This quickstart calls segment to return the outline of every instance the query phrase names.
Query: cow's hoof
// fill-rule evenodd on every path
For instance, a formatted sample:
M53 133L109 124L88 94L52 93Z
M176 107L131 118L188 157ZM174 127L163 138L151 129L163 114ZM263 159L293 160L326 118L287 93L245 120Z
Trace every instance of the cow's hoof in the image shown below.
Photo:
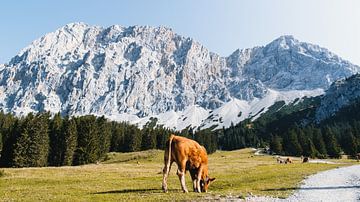
M188 193L188 190L183 190L184 193Z
M166 187L162 187L163 192L165 193L169 192L168 191Z

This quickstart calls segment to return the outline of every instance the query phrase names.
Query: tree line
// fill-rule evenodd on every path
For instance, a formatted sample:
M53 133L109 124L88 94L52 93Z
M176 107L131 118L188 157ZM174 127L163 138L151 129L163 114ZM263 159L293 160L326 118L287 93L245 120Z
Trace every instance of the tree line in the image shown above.
M164 149L167 140L170 134L180 135L197 140L200 144L204 145L209 153L214 152L217 148L217 136L208 131L202 131L192 132L192 130L185 130L178 132L160 126L156 126L156 120L152 120L141 129L126 122L120 122L110 121L103 117L98 117L91 115L70 118L70 117L62 117L59 113L52 116L48 112L35 114L30 113L24 117L16 117L10 114L5 114L0 112L0 166L5 167L33 167L54 166L77 165L92 163L102 160L108 152L128 152L152 149Z
M234 126L233 124L228 128L223 128L219 139L219 145L222 149L227 150L239 149L246 147L269 147L271 152L282 155L303 156L322 158L339 158L342 154L346 154L353 156L360 152L360 117L359 113L360 107L360 100L342 109L335 115L325 120L320 123L316 123L313 119L315 112L314 103L308 100L305 100L306 103L299 106L291 107L283 107L280 111L272 112L270 110L255 121L246 120ZM296 108L300 109L294 110Z
M315 108L310 107L295 111L291 107L289 113L283 110L278 113L272 113L266 114L254 121L246 120L236 125L232 124L229 128L223 128L219 130L206 129L193 131L190 127L178 132L156 124L157 120L153 118L141 129L126 122L109 121L104 117L98 117L91 115L76 117L63 117L59 114L51 115L47 112L35 114L31 113L23 117L18 117L0 112L0 166L7 167L26 167L49 166L79 165L97 162L103 159L107 152L128 152L152 149L163 149L170 134L180 135L197 141L206 147L208 153L214 153L217 149L226 150L231 150L249 147L269 147L272 152L280 155L305 156L323 158L338 158L343 153L353 156L360 152L360 115L356 112L360 111L360 101L342 110L334 116L318 124L307 121L303 117L312 117ZM281 104L272 111L277 111Z

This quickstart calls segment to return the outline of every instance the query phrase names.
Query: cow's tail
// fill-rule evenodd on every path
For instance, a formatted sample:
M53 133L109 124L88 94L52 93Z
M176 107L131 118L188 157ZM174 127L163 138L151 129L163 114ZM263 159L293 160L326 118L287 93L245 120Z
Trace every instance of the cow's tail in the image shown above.
M166 173L168 173L170 168L171 160L171 147L172 141L175 136L176 135L171 134L171 135L169 139L168 154L168 158L166 164Z
M172 133L171 135L168 142L168 148L165 148L164 161L165 167L164 165L163 174L163 179L162 188L165 193L167 192L167 180L168 174L170 170L171 158L171 145L174 137L175 137ZM166 154L166 150L168 150L168 154Z

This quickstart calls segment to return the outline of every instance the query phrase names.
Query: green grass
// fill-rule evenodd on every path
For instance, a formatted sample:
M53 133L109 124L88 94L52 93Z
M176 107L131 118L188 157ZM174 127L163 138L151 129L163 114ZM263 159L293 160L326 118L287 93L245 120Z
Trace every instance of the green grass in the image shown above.
M295 164L277 164L275 158L271 156L254 156L250 148L231 152L219 151L209 156L209 168L211 177L216 177L216 181L210 186L209 192L200 194L191 192L187 194L182 193L176 171L177 166L173 164L168 183L170 193L162 193L161 187L163 162L163 151L156 150L130 153L108 153L106 161L99 164L71 167L23 168L6 168L1 172L6 174L0 177L0 201L120 201L143 201L174 200L196 200L216 198L228 196L244 197L250 192L256 195L265 195L285 198L296 188L304 177L320 171L356 163L351 160L341 160L342 164L302 164L299 159L295 159ZM187 186L190 192L192 188L189 174L187 174Z
M4 170L0 170L0 177L4 177L5 175L5 174Z

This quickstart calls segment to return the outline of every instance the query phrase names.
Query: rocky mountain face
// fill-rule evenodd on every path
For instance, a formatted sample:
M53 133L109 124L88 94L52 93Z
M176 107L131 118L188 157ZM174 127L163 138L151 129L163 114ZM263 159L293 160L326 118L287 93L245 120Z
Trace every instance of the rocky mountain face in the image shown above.
M360 96L360 74L356 74L346 79L342 79L334 82L326 92L321 98L321 102L319 106L316 111L316 121L319 122L334 115L342 108L346 106L350 105L359 100Z
M42 37L25 48L8 63L0 66L0 109L20 115L30 112L48 111L71 115L82 115L87 114L104 115L112 119L143 125L152 117L158 119L158 123L178 130L190 126L195 127L228 126L249 117L253 117L263 112L276 101L283 100L288 102L303 96L315 96L321 94L336 80L347 77L359 72L360 68L344 60L325 49L313 44L300 42L291 36L282 36L265 46L241 50L237 50L228 57L223 57L211 52L199 43L190 38L182 37L166 27L157 27L141 26L123 27L117 25L105 28L78 23L72 23Z

